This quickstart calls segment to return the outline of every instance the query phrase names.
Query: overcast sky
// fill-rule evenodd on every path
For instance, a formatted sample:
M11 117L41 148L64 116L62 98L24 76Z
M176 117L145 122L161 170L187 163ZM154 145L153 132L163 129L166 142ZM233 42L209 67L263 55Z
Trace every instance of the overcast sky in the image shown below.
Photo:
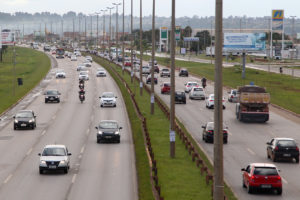
M19 11L32 13L39 12L43 12L47 11L53 13L63 14L69 11L81 12L87 14L93 13L112 5L113 2L123 2L123 0L0 0L0 12L7 12L11 13ZM252 17L270 16L272 9L285 9L285 17L296 16L300 19L300 14L299 10L300 6L300 0L227 0L223 0L224 13L224 17L227 17L231 15L236 16L242 16L246 15ZM176 0L177 7L176 12L176 17L180 17L187 16L191 17L197 15L201 17L214 15L215 5L215 0ZM171 12L171 0L156 0L156 15L169 17ZM143 0L143 15L151 15L152 11L152 0ZM133 0L134 4L134 15L139 16L139 4L140 0ZM125 0L125 14L130 14L130 0Z

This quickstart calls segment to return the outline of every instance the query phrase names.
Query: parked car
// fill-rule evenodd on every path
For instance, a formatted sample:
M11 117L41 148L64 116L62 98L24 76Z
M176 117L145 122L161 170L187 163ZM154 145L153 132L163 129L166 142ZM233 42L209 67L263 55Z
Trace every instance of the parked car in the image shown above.
M105 140L108 141L113 141L119 143L120 143L120 130L123 128L119 126L117 121L113 120L102 120L99 124L99 125L95 127L97 130L97 143L100 143Z
M179 77L183 76L188 77L189 75L188 70L186 69L180 69L179 72Z
M231 102L237 102L238 98L237 97L237 90L236 89L232 89L229 93L228 97L228 101Z
M206 99L206 107L210 109L214 108L214 94L210 94ZM224 110L225 108L225 100L224 96L222 101L223 107Z
M187 82L185 85L185 92L188 93L190 92L193 87L200 87L200 85L196 82Z
M161 71L160 77L170 77L170 70L167 68L163 68Z
M276 190L278 195L282 195L282 180L280 174L279 176L279 171L275 165L274 164L264 163L250 163L246 168L242 168L241 171L243 172L242 177L243 181L242 182L242 186L247 189L248 194L249 193L253 193L255 189L256 190Z
M175 103L181 103L186 104L186 96L185 92L179 91L175 91Z
M190 92L189 94L189 98L192 99L196 99L205 100L205 93L203 88L201 87L193 87Z
M203 130L202 135L202 140L206 142L206 143L208 142L212 142L213 144L214 138L214 122L207 122L206 124L202 126ZM228 143L228 128L223 122L223 143L226 144Z
M52 89L50 90L46 90L44 94L45 96L45 103L51 102L55 102L59 103L60 101L60 97L61 93L57 90L56 89Z
M146 79L146 84L151 84L151 74L149 74ZM157 84L158 83L158 79L156 75L154 73L154 84Z
M69 169L70 169L70 157L72 154L70 153L65 145L60 145L54 144L56 145L46 145L41 153L37 154L40 156L39 169L39 173L42 174L46 171L61 170L66 174L67 174Z
M106 77L106 73L105 69L101 68L98 68L96 74L97 77Z
M66 78L66 74L63 69L58 69L56 72L56 73L55 77L58 78Z
M272 159L274 163L280 159L295 159L296 163L299 163L299 149L297 144L294 139L290 138L274 138L269 142L267 142L267 157Z
M16 113L17 114L13 116L14 120L14 130L16 130L20 128L29 128L34 129L36 126L36 116L35 116L33 111L31 110L20 110L20 111Z
M79 76L79 80L89 80L89 76L87 71L80 71Z
M107 106L112 107L116 107L116 100L117 96L115 96L113 92L105 92L99 97L100 99L100 107L105 107Z
M161 86L161 94L170 93L171 86L169 82L164 82Z

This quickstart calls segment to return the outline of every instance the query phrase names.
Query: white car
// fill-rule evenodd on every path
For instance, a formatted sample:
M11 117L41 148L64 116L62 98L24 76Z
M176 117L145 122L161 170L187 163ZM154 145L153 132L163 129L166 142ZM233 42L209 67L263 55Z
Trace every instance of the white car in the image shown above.
M56 145L46 145L41 153L37 154L40 156L39 169L39 173L42 174L46 171L55 170L63 170L65 174L69 172L68 171L70 167L70 159L71 153L69 153L67 147L64 145L58 145L54 144Z
M58 78L66 78L66 72L65 74L64 70L60 69L56 71L56 73L55 77Z
M96 74L97 77L106 77L106 71L102 68L98 68Z
M77 61L77 59L76 55L72 55L71 57L71 61Z
M200 87L200 85L196 82L187 82L185 85L185 92L188 93L190 92L193 87Z
M237 102L238 98L237 97L237 90L236 89L232 89L229 93L228 100L230 102Z
M86 71L86 68L84 64L81 64L77 66L77 71Z
M201 87L193 87L190 92L189 95L189 99L196 99L205 100L205 93L203 88Z
M85 59L86 57L86 61L93 62L93 60L91 56L86 56Z
M79 74L79 80L89 80L89 76L87 71L81 71Z
M142 74L150 74L150 67L148 66L143 66L142 69Z
M160 77L170 77L170 70L167 68L163 68L161 71Z
M210 109L214 108L214 94L210 94L206 99L206 107ZM225 108L225 100L224 96L222 101L223 107L224 110Z
M87 67L91 67L92 65L93 64L89 61L84 61L84 63L83 64Z
M112 107L116 107L116 98L117 98L114 94L113 92L104 92L101 96L100 98L99 96L100 100L100 107L108 106Z
M79 51L75 51L74 54L79 57L81 56L81 52Z

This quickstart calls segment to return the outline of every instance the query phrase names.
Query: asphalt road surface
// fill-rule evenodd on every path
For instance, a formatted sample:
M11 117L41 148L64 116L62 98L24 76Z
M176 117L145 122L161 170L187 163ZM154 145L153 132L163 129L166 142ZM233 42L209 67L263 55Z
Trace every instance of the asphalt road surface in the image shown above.
M54 67L42 84L45 86L35 90L10 112L1 117L0 136L0 200L19 200L23 199L38 200L68 199L73 200L92 200L96 199L115 200L138 200L135 160L131 129L122 97L118 87L110 76L98 78L94 75L98 66L95 62L89 70L90 80L85 83L86 99L81 105L78 96L78 73L76 69L77 64L83 61L82 57L77 61L72 61L68 58L57 60L57 67L65 70L67 79L55 79ZM38 155L46 144L65 144L71 153L71 167L68 174L50 172L50 173L39 175L39 159ZM96 131L95 126L103 119L117 120L122 127L120 144L96 143ZM37 128L33 130L13 130L12 114L19 109L33 109L37 117ZM118 96L116 108L100 108L99 95L106 91L112 91ZM60 103L52 103L44 104L43 89L58 89L62 94Z

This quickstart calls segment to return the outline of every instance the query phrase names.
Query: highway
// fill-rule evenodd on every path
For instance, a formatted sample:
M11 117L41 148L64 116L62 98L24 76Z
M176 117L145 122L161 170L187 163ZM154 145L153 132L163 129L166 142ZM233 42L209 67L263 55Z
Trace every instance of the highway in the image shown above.
M266 146L266 142L270 141L272 137L289 137L294 138L298 143L300 140L300 136L296 130L300 130L300 119L274 108L270 108L270 120L266 123L243 123L238 121L235 116L235 103L230 103L227 101L228 91L224 89L223 93L226 99L226 108L224 111L224 122L229 128L228 144L224 144L224 174L225 180L232 189L238 198L242 200L261 200L274 199L295 200L299 199L300 193L298 180L300 179L299 169L299 164L288 162L276 162L275 164L281 171L283 186L283 190L282 197L271 193L260 193L249 195L246 190L242 186L242 175L241 168L246 167L250 163L255 162L272 163L271 159L267 159ZM187 104L176 104L176 115L185 126L212 162L213 160L213 144L202 141L202 125L209 121L213 121L214 110L206 108L204 100L190 100L187 93ZM176 90L184 91L184 84L189 81L196 81L201 84L201 79L195 76L183 77L178 77L178 71L176 71ZM159 77L157 86L155 84L155 91L166 104L170 105L170 95L160 93L160 85L164 82L170 82L170 78L163 78ZM209 81L208 86L205 88L206 96L214 92L213 83ZM161 70L164 66L159 66Z
M98 78L94 75L98 66L95 62L89 70L90 80L85 83L86 99L81 105L78 96L78 73L76 69L77 65L83 61L84 57L79 57L79 61L72 61L68 58L57 60L57 67L54 60L52 64L53 68L45 80L14 108L1 117L0 130L0 200L18 200L22 199L39 200L68 199L72 200L93 199L99 199L113 200L117 199L132 200L138 200L137 178L136 174L134 150L130 125L125 105L118 87L110 76ZM71 167L68 174L50 172L42 175L39 174L39 155L46 144L65 144L72 154L71 159ZM122 127L120 144L96 143L96 131L95 127L100 121L105 119L112 120L117 120ZM33 130L13 130L13 114L20 109L30 109L34 111L37 117L37 128ZM99 96L106 91L114 92L118 96L116 108L99 108ZM62 94L60 103L44 103L43 89L58 89ZM66 79L55 79L55 67L64 69L67 75Z

